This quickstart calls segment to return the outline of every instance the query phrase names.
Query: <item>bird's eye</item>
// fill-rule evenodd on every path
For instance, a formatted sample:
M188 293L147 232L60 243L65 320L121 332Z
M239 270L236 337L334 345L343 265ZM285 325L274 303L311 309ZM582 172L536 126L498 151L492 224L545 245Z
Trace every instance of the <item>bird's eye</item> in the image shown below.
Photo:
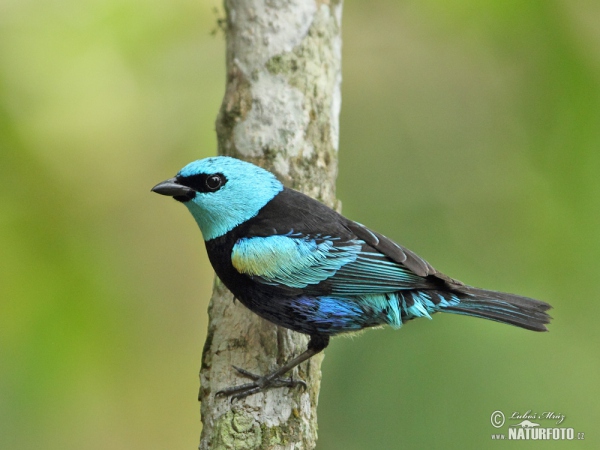
M207 176L205 183L206 187L211 191L215 191L220 188L223 182L222 178L218 175L212 175L208 177Z

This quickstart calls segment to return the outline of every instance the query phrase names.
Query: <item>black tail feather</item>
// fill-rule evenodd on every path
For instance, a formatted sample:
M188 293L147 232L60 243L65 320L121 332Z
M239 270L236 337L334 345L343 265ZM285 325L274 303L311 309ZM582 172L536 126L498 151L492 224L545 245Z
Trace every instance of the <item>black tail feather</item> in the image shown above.
M467 315L496 321L535 331L548 331L545 325L549 323L551 318L545 311L551 309L551 305L541 301L526 297L500 292L485 290L466 286L460 288L459 298L461 303L444 307L441 311L457 314Z

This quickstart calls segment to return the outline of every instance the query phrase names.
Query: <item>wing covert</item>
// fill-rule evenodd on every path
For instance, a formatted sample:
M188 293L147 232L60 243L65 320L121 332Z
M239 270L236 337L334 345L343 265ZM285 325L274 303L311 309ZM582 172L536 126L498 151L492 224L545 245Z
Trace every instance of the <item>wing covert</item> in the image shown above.
M291 233L286 235L244 238L238 240L232 251L232 264L237 271L263 284L274 285L289 289L301 289L306 293L317 295L331 294L346 297L380 294L428 286L427 280L377 250L361 239L342 240L341 238L321 235L307 236Z
M358 242L347 242L334 244L334 238L308 237L293 237L289 235L274 235L276 236L244 238L237 241L232 251L232 263L238 272L251 276L267 284L278 284L294 288L304 288L310 285L315 285L333 276L340 268L356 259L361 246Z

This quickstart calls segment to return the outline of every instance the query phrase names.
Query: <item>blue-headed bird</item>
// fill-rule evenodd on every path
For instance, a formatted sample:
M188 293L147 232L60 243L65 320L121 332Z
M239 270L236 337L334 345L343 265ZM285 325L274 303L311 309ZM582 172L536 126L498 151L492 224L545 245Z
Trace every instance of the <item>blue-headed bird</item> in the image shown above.
M545 311L551 308L547 303L526 297L476 288L444 275L415 253L357 222L352 221L307 195L286 187L270 172L250 163L230 157L211 157L189 163L174 177L155 186L151 191L172 197L187 206L203 234L209 259L218 277L240 302L256 314L275 324L310 336L307 350L263 377L235 367L242 374L254 381L225 389L218 393L240 398L269 388L305 384L299 380L281 378L291 369L326 348L332 335L384 325L400 328L405 321L442 312L485 318L535 331L544 331L551 318Z

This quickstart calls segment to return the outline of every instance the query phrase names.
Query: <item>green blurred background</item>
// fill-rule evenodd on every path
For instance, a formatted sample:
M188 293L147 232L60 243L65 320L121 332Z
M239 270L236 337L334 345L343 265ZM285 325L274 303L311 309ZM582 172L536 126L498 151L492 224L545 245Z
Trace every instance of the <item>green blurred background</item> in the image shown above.
M600 236L600 5L596 0L436 0L370 1L346 0L344 12L343 95L338 192L345 214L382 232L421 254L439 269L470 284L544 299L554 305L551 333L538 334L482 320L447 315L412 322L399 331L370 331L355 339L336 338L326 352L319 409L319 449L492 448L600 448L600 306L599 272ZM211 35L223 10L217 0L184 0L0 0L0 372L0 449L195 449L200 431L197 376L207 321L206 310L213 277L198 229L184 207L149 193L155 183L173 175L184 163L216 153L214 121L224 89L224 38ZM490 416L493 410L565 413L564 425L586 433L584 442L492 442Z

